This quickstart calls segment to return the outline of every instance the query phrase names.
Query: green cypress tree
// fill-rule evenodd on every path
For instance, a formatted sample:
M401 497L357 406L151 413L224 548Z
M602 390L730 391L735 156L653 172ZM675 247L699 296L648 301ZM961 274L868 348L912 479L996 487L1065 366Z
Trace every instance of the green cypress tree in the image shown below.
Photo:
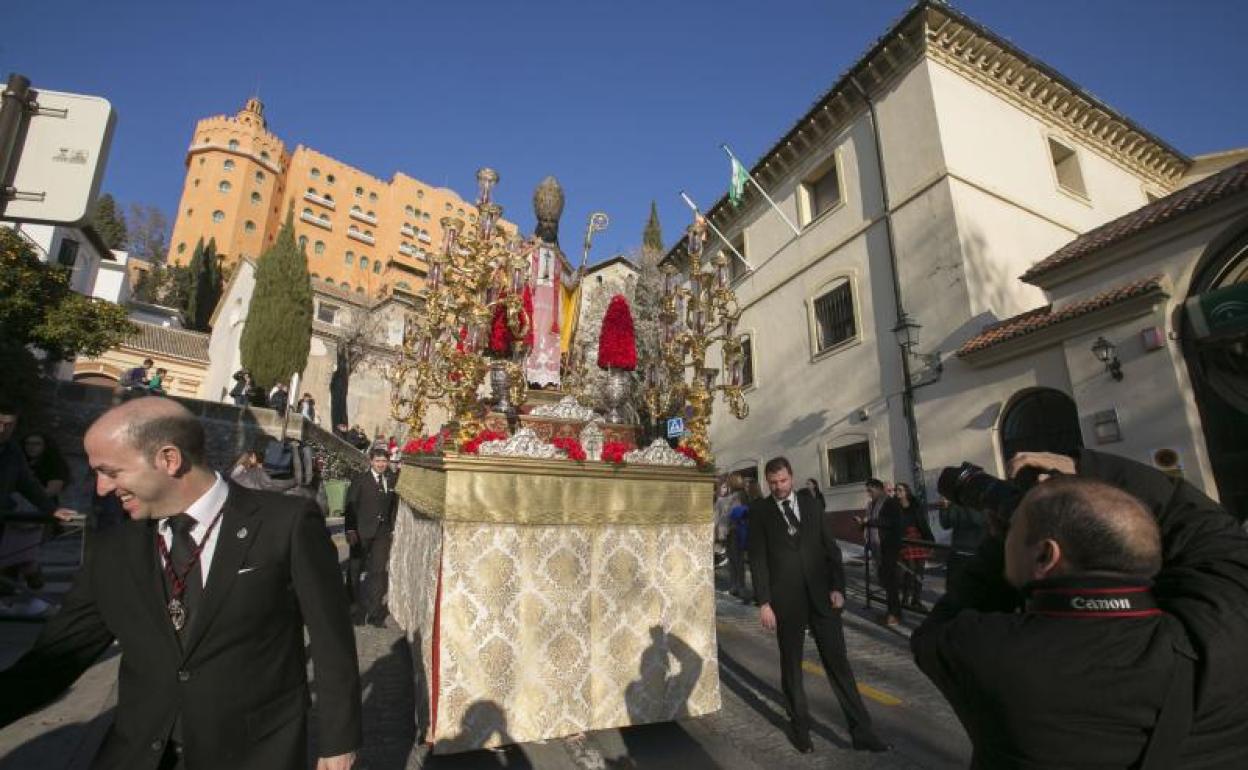
M652 200L649 218L645 227L643 235L643 249L648 252L659 253L663 252L663 241L660 223L658 218L657 207L654 201Z
M259 258L256 269L256 281L240 344L242 363L251 373L256 383L267 389L277 382L288 380L294 373L304 371L309 353L311 333L312 297L305 250L296 244L292 208L274 244Z
M183 309L189 328L199 331L204 330L201 321L204 316L204 305L208 302L207 292L209 291L211 278L205 252L205 245L202 236L197 243L188 267L190 275L190 286Z
M127 249L128 236L127 227L123 214L118 208L114 199L110 194L104 193L96 202L92 216L92 225L107 246L111 249Z

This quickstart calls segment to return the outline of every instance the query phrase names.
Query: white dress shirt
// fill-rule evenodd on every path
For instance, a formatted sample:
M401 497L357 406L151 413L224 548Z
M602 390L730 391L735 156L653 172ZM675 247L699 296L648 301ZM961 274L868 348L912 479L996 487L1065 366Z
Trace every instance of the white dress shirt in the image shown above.
M198 545L225 503L229 488L218 472L215 476L215 482L205 493L188 507L186 513L196 520L196 524L191 530L191 537ZM212 561L222 524L218 522L209 536L200 553L200 575L205 584ZM172 552L172 530L169 517L161 520L159 530L167 548Z
M375 471L371 471L375 481L383 490L383 493L387 493L390 491L384 474L379 474Z
M800 509L796 495L796 492L791 490L790 495L782 500L773 497L782 514L784 513L784 508L783 504L787 501L790 505L795 519L800 525L801 519Z

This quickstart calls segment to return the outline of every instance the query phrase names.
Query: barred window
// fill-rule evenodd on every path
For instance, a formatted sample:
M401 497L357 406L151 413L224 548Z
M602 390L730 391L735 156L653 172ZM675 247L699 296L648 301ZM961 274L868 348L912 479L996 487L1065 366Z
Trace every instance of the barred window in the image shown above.
M871 460L868 442L864 441L828 449L827 453L829 480L830 486L840 486L865 482L872 476Z
M851 286L847 279L843 279L838 285L820 296L814 302L815 317L817 328L817 351L823 351L855 336L856 330Z

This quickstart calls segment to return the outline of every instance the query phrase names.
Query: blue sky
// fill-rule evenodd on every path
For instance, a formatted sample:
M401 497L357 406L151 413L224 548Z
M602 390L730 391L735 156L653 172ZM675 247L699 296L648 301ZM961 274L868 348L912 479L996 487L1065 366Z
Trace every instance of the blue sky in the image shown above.
M683 187L706 208L725 190L729 166L717 144L727 142L750 164L911 5L904 0L666 0L545 0L454 3L415 0L170 2L166 0L6 0L0 48L0 73L19 72L46 88L105 96L120 116L104 184L120 201L155 204L172 215L184 175L184 154L197 118L234 111L258 88L271 126L289 145L301 142L387 180L396 169L471 197L475 168L490 164L502 174L499 196L507 217L532 230L531 190L545 174L557 175L568 194L560 242L576 255L589 211L606 210L613 225L599 236L593 261L637 246L651 199L656 199L669 246L690 220L676 193ZM1008 0L961 0L956 7L1043 60L1181 150L1192 155L1248 144L1248 103L1240 37L1248 25L1248 3L1237 0L1053 0L1027 3Z

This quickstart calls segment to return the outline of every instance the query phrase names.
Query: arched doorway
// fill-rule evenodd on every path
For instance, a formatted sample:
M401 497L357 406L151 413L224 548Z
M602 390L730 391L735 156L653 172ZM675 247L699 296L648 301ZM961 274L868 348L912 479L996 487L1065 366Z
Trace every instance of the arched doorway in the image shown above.
M1248 466L1248 229L1240 227L1234 236L1214 242L1193 279L1183 313L1181 338L1212 469L1222 503L1242 520L1248 517L1248 476L1243 472Z
M1001 422L1001 448L1003 461L1007 462L1016 453L1022 451L1037 451L1070 454L1083 447L1077 408L1072 398L1063 392L1047 388L1038 388L1018 394L1005 410Z

